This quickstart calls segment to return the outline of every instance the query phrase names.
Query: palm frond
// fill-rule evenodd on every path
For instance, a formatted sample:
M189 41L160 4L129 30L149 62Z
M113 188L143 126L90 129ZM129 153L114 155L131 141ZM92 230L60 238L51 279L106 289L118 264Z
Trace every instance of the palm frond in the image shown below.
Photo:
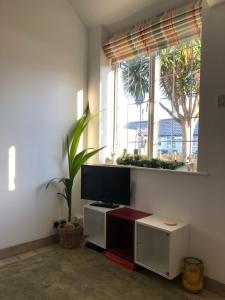
M134 98L135 103L138 105L142 104L144 100L146 95L149 91L149 80L150 70L149 59L146 57L138 57L134 59L129 61L124 62L121 66L122 72L122 81L124 90L127 96Z
M98 114L91 116L88 104L83 114L76 124L73 130L73 134L72 135L69 133L66 138L66 146L68 163L69 175L68 179L67 177L59 178L55 178L51 180L47 183L46 188L53 182L62 183L64 184L64 188L63 193L59 192L60 193L56 193L67 200L68 208L69 208L68 221L71 221L71 217L72 195L72 190L75 177L81 167L88 159L96 154L104 148L104 147L97 149L89 148L85 149L78 153L77 151L81 136L83 132L87 126L89 122L98 116Z
M90 113L89 106L88 104L82 116L78 121L75 127L73 135L71 140L71 144L69 152L70 157L74 157L74 156L76 153L80 140L81 136L83 132L90 120Z

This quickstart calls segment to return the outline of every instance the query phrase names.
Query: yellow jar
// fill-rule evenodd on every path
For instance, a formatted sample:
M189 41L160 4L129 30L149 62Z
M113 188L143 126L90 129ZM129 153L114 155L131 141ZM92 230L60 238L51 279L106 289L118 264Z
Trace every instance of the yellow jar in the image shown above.
M200 259L192 257L187 257L184 259L183 274L182 283L185 289L189 292L194 293L198 293L202 290L204 286L203 281L203 263Z

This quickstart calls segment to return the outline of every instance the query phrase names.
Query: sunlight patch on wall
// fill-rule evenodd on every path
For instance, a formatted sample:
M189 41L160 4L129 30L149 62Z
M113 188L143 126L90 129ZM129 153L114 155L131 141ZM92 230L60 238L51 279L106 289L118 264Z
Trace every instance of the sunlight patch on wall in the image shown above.
M84 107L83 90L79 90L77 93L77 121L82 116L84 108ZM78 147L78 152L80 152L83 148L83 134L80 139L80 141Z
M83 90L79 90L77 93L77 119L78 119L82 116L84 107L83 98Z
M8 151L8 190L10 191L14 191L16 188L15 184L16 166L16 149L14 145L10 147Z

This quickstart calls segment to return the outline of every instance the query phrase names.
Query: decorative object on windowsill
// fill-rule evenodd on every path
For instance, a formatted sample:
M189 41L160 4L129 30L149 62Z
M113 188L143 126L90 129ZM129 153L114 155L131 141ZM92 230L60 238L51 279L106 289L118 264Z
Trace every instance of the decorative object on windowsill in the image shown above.
M67 135L65 149L66 149L68 164L68 177L59 178L55 178L49 181L45 188L47 189L51 183L55 182L61 184L63 184L64 188L62 193L56 193L60 196L66 200L68 205L68 221L64 224L60 224L57 229L58 229L59 237L61 246L65 248L74 248L78 247L81 237L82 230L81 226L77 223L71 223L72 203L72 191L75 177L83 164L90 158L96 154L105 147L102 147L98 149L88 148L83 150L78 153L78 146L83 132L89 123L93 118L90 114L89 106L88 104L83 114L76 124L71 135Z
M108 164L114 164L115 153L111 152L111 157L106 157L105 159L105 163Z
M139 149L134 149L134 156L138 156L139 154Z
M203 263L200 259L192 257L186 257L185 259L184 257L183 276L182 283L185 289L189 292L194 293L198 293L202 290L204 286L203 279Z
M112 166L113 162L113 159L112 159L108 157L106 157L105 162L107 164L111 164Z
M135 155L135 156L127 154L120 156L122 157L117 158L117 164L122 165L131 165L140 167L153 168L157 168L174 170L182 166L184 166L184 163L183 162L175 161L165 161L158 159L153 159L149 160L147 159L143 156Z

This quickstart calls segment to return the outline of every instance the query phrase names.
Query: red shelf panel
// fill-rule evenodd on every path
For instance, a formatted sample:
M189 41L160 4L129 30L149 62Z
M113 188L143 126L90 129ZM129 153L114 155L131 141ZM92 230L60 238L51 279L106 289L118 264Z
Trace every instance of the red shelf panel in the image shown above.
M135 270L139 267L134 263L130 262L125 259L122 258L108 251L106 251L105 254L106 257L113 262L114 262L130 270Z
M143 218L150 215L150 214L124 207L107 212L107 226L106 245L107 251L121 258L126 260L131 263L135 262L134 261L134 230L135 220Z
M125 259L129 261L132 261L133 259L132 254L131 256L131 252L129 248L111 248L110 250L110 248L106 250L109 252L115 254L115 255Z
M124 219L130 221L134 221L148 216L151 215L151 214L143 212L129 208L125 207L123 208L119 208L108 212L107 214L111 215L112 216Z

